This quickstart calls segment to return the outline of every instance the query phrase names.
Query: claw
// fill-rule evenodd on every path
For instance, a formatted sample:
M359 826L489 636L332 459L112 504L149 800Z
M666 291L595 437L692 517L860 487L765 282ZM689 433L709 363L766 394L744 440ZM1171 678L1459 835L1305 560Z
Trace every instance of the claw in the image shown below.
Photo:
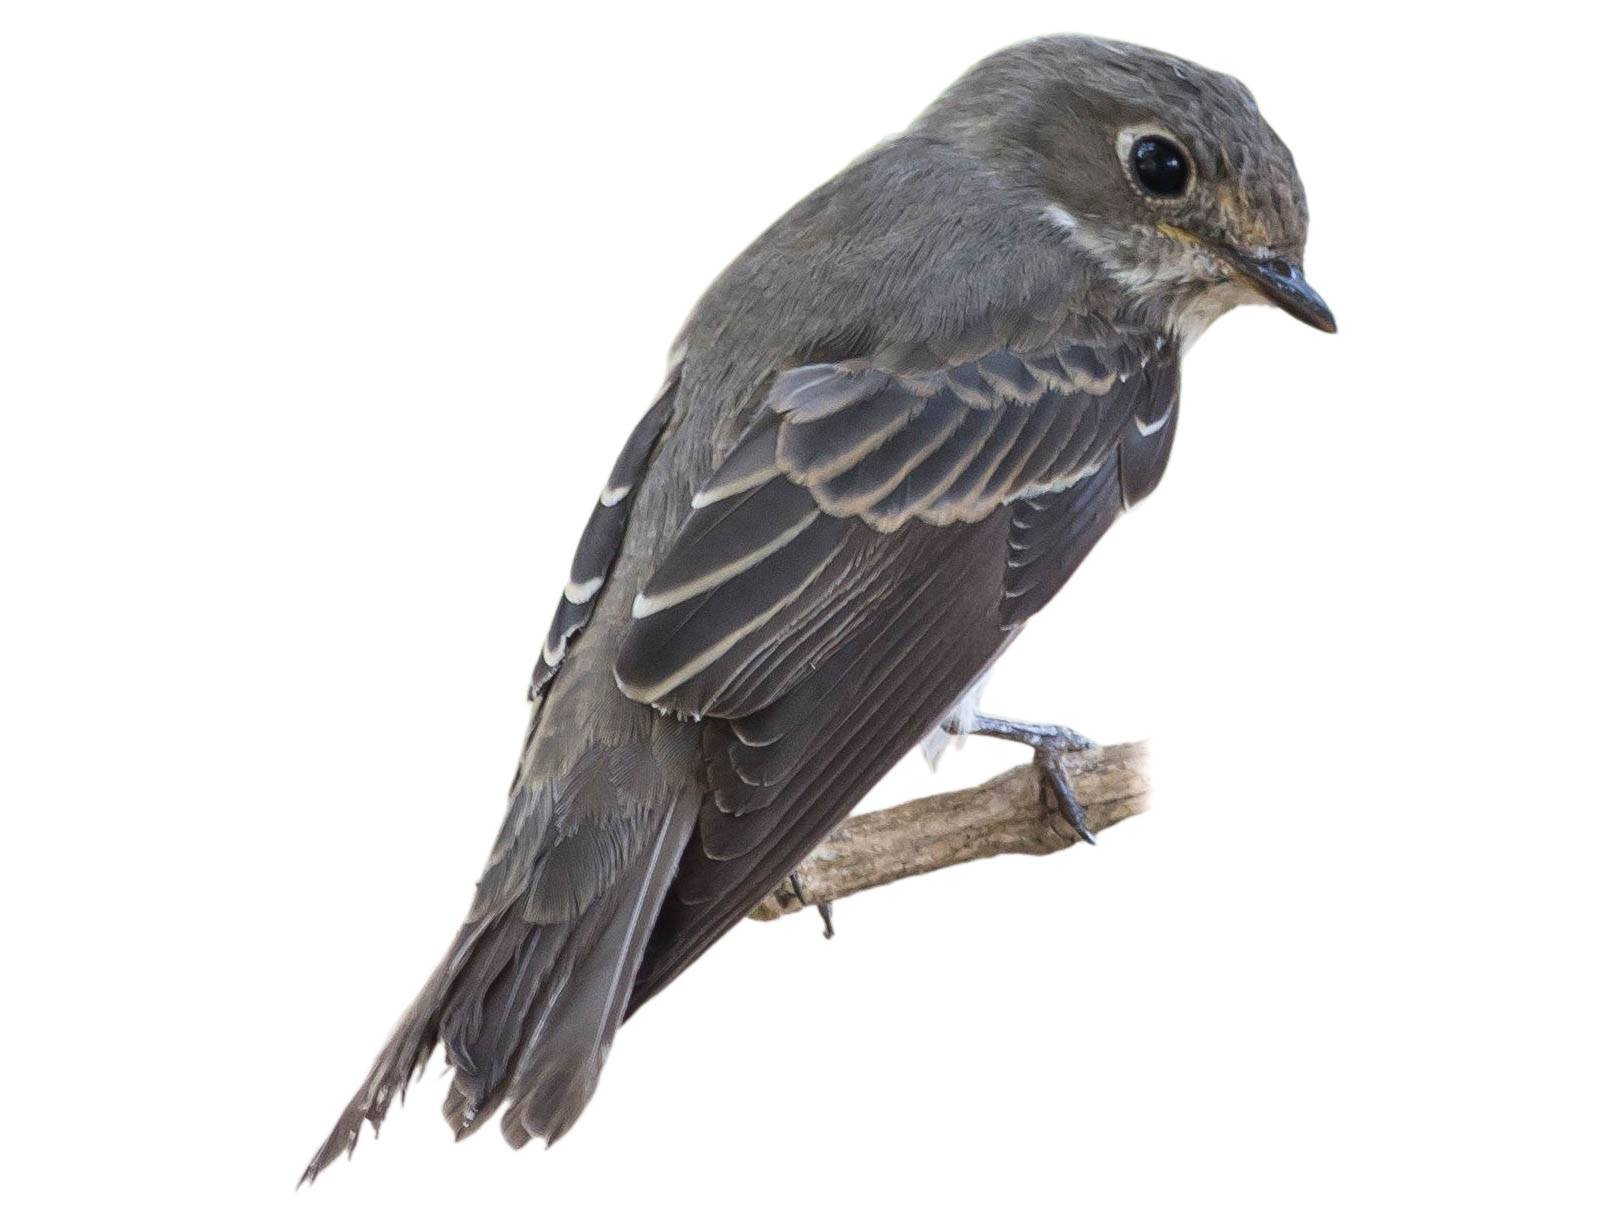
M814 906L823 921L823 939L831 939L835 936L832 918L831 903L824 902L812 904L806 896L798 874L796 870L789 873L789 882L795 896L803 907Z
M1041 773L1043 787L1051 791L1057 807L1082 840L1095 846L1097 840L1085 823L1083 806L1074 792L1062 763L1062 756L1068 752L1091 750L1097 746L1094 741L1066 727L1028 723L977 714L968 728L947 724L946 729L952 732L977 734L1021 743L1032 748L1036 765Z
M1088 844L1096 845L1097 839L1085 823L1085 809L1074 792L1062 763L1062 752L1052 748L1038 748L1035 753L1036 762L1041 772L1043 786L1052 792L1059 810L1080 838Z

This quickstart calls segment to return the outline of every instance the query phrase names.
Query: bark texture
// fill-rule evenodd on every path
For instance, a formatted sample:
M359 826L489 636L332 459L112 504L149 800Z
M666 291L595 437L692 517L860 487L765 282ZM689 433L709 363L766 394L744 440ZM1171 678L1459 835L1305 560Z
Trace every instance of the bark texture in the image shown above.
M1031 764L1007 771L974 788L917 799L886 809L849 818L824 840L797 871L798 889L785 880L750 915L755 920L770 920L814 906L825 905L861 891L961 863L1004 854L1040 855L1066 849L1080 839L1045 794L1038 770ZM1074 790L1086 810L1085 823L1094 834L1148 809L1147 744L1135 741L1065 755L1064 764Z

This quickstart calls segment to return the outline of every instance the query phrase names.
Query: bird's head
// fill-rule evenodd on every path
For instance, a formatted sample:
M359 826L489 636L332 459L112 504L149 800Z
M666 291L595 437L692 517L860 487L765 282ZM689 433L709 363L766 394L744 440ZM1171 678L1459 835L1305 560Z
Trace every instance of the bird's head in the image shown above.
M1290 152L1262 117L1249 91L1236 79L1156 51L1126 44L1070 36L1036 39L997 53L970 70L919 119L918 128L956 144L1048 200L1047 213L1129 298L1159 315L1190 342L1216 317L1238 303L1269 302L1317 329L1335 331L1333 315L1301 273L1308 218L1305 195Z

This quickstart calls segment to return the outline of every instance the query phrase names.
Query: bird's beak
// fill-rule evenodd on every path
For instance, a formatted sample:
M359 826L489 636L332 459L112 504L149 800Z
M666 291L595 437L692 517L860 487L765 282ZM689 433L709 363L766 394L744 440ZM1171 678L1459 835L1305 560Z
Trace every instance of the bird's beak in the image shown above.
M1281 257L1260 257L1225 244L1203 240L1193 233L1167 223L1161 223L1157 226L1162 234L1180 242L1205 248L1230 265L1267 300L1297 319L1327 333L1336 333L1336 322L1326 302L1306 281L1299 266Z
M1222 254L1266 299L1297 319L1327 333L1336 333L1336 322L1327 304L1305 279L1299 266L1282 258L1259 259L1232 249L1223 249Z

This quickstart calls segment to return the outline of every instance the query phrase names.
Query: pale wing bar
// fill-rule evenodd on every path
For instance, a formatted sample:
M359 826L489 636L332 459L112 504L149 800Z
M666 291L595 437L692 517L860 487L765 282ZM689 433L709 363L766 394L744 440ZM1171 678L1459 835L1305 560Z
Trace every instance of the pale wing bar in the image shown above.
M659 438L671 417L680 380L678 368L629 436L620 453L581 536L574 555L569 578L556 609L540 657L531 676L529 699L537 700L558 669L569 642L589 622L597 596L616 560L628 521L634 491L646 469Z
M892 533L913 520L939 527L978 522L1009 503L1064 490L1101 471L1138 405L1149 345L1069 341L1033 355L1000 349L979 359L924 375L898 376L867 368L819 363L778 375L762 415L693 501L693 513L636 602L634 622L615 664L620 686L630 698L688 715L736 716L755 707L753 695L737 698L737 678L768 666L790 680L813 659L815 647L796 645L790 661L780 651L784 638L806 638L808 626L828 615L863 575L861 534Z

